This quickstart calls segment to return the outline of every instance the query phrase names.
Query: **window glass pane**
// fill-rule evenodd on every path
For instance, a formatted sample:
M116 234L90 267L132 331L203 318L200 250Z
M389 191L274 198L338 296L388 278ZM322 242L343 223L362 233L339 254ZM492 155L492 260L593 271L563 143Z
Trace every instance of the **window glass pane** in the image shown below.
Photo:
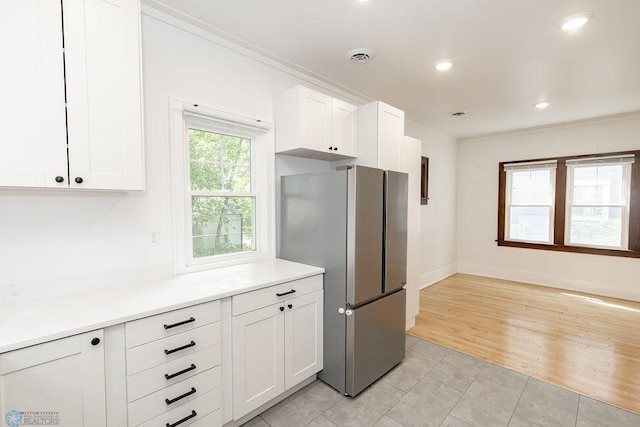
M511 205L547 205L551 204L551 192L550 178L551 170L533 170L515 171L511 172Z
M252 251L256 250L253 232L253 223L255 208L255 197L214 197L192 196L192 223L193 257L197 258L225 254Z
M623 195L623 165L611 165L608 166L575 167L574 171L573 192L573 204L578 205L617 205L624 204L626 199Z
M190 160L190 175L191 189L197 191L223 191L246 192L251 191L251 139L190 128L188 132Z
M511 207L510 212L509 239L531 241L550 242L550 207Z
M619 207L597 207L572 207L571 212L571 236L570 234L571 243L598 246L602 246L621 247L621 235L623 210Z

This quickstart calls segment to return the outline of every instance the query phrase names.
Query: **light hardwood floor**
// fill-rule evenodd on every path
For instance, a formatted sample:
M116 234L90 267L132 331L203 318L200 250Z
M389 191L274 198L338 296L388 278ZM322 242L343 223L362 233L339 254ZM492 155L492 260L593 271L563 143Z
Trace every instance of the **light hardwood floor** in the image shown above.
M640 303L478 276L457 274L422 290L420 297L420 313L417 317L415 326L408 333L447 347L494 363L636 413L640 413Z

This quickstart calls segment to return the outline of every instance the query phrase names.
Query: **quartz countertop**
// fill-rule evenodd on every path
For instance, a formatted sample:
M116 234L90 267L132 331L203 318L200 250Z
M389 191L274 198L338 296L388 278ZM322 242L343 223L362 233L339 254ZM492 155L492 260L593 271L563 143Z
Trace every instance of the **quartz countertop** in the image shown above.
M104 288L0 305L0 353L110 326L145 317L266 287L323 273L325 269L279 259L272 259L263 261L168 277L163 279L126 286L116 284Z

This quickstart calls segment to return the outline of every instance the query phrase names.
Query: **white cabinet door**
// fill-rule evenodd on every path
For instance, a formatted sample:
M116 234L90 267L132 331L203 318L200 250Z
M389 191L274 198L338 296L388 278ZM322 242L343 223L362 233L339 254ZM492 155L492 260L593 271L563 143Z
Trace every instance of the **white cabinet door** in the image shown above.
M380 102L378 108L378 167L384 169L401 172L403 170L402 159L402 150L404 139L404 112L396 108Z
M323 305L323 291L317 291L285 302L285 389L288 389L323 369L323 325L322 319Z
M274 114L276 125L276 153L325 160L334 160L351 158L355 157L355 138L357 126L357 107L302 86L295 86L276 98L274 108Z
M60 1L42 0L3 0L0 4L0 48L4 61L0 69L0 92L2 96L0 108L0 186L31 187L67 187L67 170L64 77L61 8ZM56 176L63 177L63 183L56 182Z
M136 190L144 188L140 67L140 13L138 0L63 0L65 43L65 59L67 87L69 155L69 177L71 188Z
M61 427L106 427L104 352L103 345L103 331L99 330L6 353L0 355L0 412L5 418L10 412L15 419L22 418L23 422L16 422L17 425L30 424L57 425Z
M302 145L308 148L320 151L328 151L332 150L331 131L332 98L323 94L305 88L301 88L300 98L301 118L301 129L302 133L300 141Z
M356 139L357 117L357 107L351 104L336 99L332 99L332 103L331 126L333 150L337 153L342 155L356 157L356 149L355 145Z
M284 392L284 304L276 304L240 315L233 318L233 407L234 419L238 419Z

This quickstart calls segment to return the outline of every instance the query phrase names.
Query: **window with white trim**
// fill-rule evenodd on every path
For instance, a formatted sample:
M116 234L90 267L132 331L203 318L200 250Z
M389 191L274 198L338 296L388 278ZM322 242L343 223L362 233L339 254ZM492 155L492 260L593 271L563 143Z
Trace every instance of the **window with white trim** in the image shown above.
M532 242L549 244L553 243L553 232L555 176L556 162L537 162L503 165L507 175L506 198L506 228L505 239L512 241Z
M177 261L178 273L252 261L273 256L272 220L274 179L273 174L273 133L271 124L178 101L172 100L172 156L176 213Z
M629 209L631 166L634 160L633 154L626 156L567 160L567 195L565 244L581 246L622 249L627 249L628 245L629 221Z

